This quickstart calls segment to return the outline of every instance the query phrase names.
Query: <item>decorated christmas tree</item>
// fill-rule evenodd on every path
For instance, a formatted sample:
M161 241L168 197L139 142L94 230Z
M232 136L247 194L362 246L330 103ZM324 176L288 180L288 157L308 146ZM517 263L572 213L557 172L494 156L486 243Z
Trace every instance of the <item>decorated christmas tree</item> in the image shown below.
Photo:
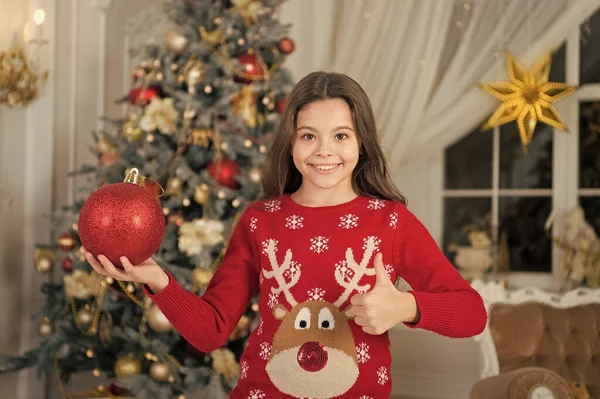
M0 356L0 372L5 373L31 367L58 375L63 392L69 397L67 382L73 373L90 372L99 378L98 386L90 387L96 395L120 394L146 398L222 398L236 383L240 371L238 362L249 334L258 322L257 303L253 301L223 347L211 353L201 353L184 340L172 327L160 310L145 296L139 284L118 281L96 274L83 257L77 223L80 210L90 194L105 185L122 182L129 171L137 169L144 178L142 185L156 196L164 213L165 235L153 258L174 276L184 288L199 295L203 294L227 247L227 239L244 207L261 194L261 165L293 83L282 65L295 44L287 35L289 27L281 25L277 18L281 0L176 0L164 4L166 16L174 26L164 37L164 46L145 45L131 54L141 60L133 69L130 92L119 101L128 105L123 119L106 119L107 129L93 133L98 165L86 165L72 174L83 177L75 203L53 214L53 225L58 234L56 244L36 246L34 262L37 272L61 276L44 284L45 304L35 316L39 319L40 345L19 356ZM100 387L100 381L113 382Z

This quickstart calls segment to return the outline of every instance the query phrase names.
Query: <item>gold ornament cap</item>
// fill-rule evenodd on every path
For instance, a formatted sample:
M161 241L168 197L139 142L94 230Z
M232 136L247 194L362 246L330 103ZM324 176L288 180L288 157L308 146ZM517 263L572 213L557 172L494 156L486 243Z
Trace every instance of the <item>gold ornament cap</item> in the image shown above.
M165 192L164 188L157 182L154 180L140 174L138 169L134 167L128 170L125 175L123 182L137 185L145 189L147 180L151 181L154 184L161 189L161 194L157 197L162 197Z
M141 187L145 187L145 182L146 178L143 176L139 174L139 170L136 168L132 168L127 171L127 172L123 181L127 183L135 184L140 186Z

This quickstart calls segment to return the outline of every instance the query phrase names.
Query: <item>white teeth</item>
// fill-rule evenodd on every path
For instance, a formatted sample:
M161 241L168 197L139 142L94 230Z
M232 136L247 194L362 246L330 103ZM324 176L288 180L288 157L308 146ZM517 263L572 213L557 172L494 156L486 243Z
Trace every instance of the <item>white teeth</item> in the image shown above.
M330 170L335 168L339 165L322 166L313 165L319 170Z

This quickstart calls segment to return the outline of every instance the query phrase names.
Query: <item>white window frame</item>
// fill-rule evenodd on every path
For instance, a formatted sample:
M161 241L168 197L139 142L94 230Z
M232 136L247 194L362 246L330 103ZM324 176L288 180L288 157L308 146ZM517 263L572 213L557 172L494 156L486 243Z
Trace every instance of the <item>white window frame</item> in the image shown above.
M482 197L491 198L492 204L491 212L495 239L498 229L499 197L551 197L553 212L564 212L578 205L580 196L600 196L600 189L580 189L579 184L579 102L600 101L600 83L582 85L574 94L555 104L557 111L569 129L570 134L553 128L553 154L552 189L499 189L500 165L500 128L496 126L490 134L493 134L492 189L476 189L442 190L443 199L454 197ZM563 288L564 252L552 242L552 273L522 272L509 272L493 276L506 281L511 287L518 288L529 286L536 286L549 291L558 291ZM579 85L580 57L580 30L576 28L566 40L565 73L565 81L570 84ZM555 222L552 227L552 233L555 237L561 234L561 225Z

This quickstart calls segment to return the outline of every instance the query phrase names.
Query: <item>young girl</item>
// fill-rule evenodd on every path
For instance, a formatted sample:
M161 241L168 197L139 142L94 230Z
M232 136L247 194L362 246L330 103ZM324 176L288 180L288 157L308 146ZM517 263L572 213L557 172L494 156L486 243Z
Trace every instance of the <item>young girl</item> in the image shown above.
M258 289L261 324L252 332L241 360L241 377L230 398L346 398L379 399L389 397L391 389L389 340L387 331L400 323L451 337L467 337L479 334L485 327L487 315L481 298L446 259L426 229L407 208L405 199L392 184L379 140L370 101L358 83L343 74L315 72L302 79L291 93L277 134L264 166L262 199L247 206L235 228L223 259L203 297L184 291L174 278L151 259L135 267L125 258L121 258L125 269L118 270L101 254L97 260L87 252L87 259L97 272L121 280L145 283L144 289L184 338L202 352L211 352L224 344ZM393 283L398 276L402 278L413 288L408 292L398 292Z

